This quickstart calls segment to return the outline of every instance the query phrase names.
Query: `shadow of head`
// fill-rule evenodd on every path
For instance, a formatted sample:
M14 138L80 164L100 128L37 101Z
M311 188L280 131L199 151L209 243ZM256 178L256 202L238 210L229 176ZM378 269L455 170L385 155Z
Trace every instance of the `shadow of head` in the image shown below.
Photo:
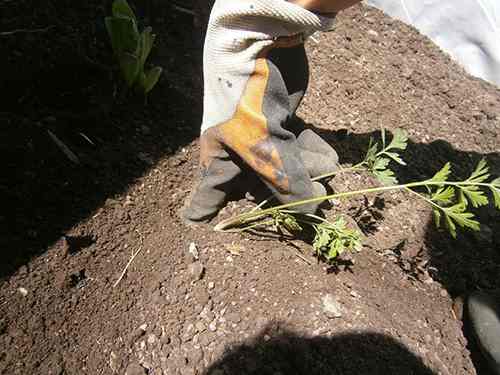
M396 375L411 374L431 375L435 373L423 364L422 360L409 351L405 346L388 336L372 332L350 332L328 337L305 337L290 331L280 331L276 333L264 333L269 331L265 329L261 334L251 341L232 348L228 351L203 374L208 375L227 375L258 374L263 375L292 374L323 375L328 374L357 375L392 374Z

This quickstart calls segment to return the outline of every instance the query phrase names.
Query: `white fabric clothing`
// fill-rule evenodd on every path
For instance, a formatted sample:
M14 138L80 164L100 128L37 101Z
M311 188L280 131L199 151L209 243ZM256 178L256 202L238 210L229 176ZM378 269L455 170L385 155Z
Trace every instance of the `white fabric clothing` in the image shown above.
M390 15L416 27L422 33L427 36L462 65L469 73L500 86L500 0L368 0L367 3L383 10Z

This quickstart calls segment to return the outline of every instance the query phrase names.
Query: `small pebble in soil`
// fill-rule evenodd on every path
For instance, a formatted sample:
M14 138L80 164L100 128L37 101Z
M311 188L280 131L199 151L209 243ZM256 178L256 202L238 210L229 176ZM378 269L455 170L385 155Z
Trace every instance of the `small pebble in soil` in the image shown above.
M331 294L326 294L322 299L322 305L323 311L327 317L331 319L335 318L339 318L342 317L342 313L340 307L340 306L336 298L336 297Z
M203 278L203 276L205 269L202 263L198 261L195 262L189 265L188 269L193 279L193 281L197 281Z
M196 372L194 368L190 367L185 367L180 369L180 374L183 375L196 375Z
M157 339L155 335L154 334L150 334L147 339L148 344L152 345L156 343Z
M215 320L213 321L209 324L208 328L211 332L215 332L217 329L216 321Z
M191 255L194 260L195 261L199 259L199 252L197 247L195 243L193 242L192 241L189 245L188 253Z
M215 283L213 282L209 282L208 285L208 289L210 290L214 289L215 285Z
M351 296L355 298L359 298L361 297L356 291L352 290L350 293Z
M20 287L19 289L18 287L18 291L22 296L26 297L24 296L27 296L28 292L27 289L26 289L22 287Z
M202 332L206 330L206 326L203 322L199 321L195 324L195 327L197 331L198 332Z
M143 324L132 333L130 337L130 345L134 344L140 338L145 335L147 327L147 324Z
M187 355L188 359L190 365L195 366L199 364L202 361L203 357L203 353L201 349L196 347L192 347L187 351Z
M126 375L147 375L148 373L146 369L140 365L136 363L132 363L130 364L129 364L125 372Z
M226 319L228 321L232 323L237 323L241 322L241 317L238 313L234 312L227 314Z

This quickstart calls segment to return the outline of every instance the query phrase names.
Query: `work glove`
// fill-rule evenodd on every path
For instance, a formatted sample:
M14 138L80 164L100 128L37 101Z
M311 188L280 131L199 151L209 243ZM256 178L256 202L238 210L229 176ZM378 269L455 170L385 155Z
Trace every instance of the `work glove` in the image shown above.
M310 129L296 136L287 127L303 97L308 83L308 67L303 40L316 31L331 29L334 19L322 17L284 0L217 0L211 13L204 48L204 110L200 141L200 155L201 177L198 185L191 195L182 215L187 221L200 221L212 218L226 202L227 195L233 190L236 179L247 166L254 171L268 187L282 204L326 194L324 187L319 183L310 181L312 177L333 171L337 168L338 158L334 150ZM319 204L312 203L293 208L304 213L314 213Z

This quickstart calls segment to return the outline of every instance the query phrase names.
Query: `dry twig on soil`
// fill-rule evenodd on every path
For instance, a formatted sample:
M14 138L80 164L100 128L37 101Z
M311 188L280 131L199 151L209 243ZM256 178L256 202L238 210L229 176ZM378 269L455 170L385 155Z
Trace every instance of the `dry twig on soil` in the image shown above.
M134 253L132 255L119 277L113 286L113 288L117 286L123 278L125 275L128 269L134 260L137 256L142 250L143 246L143 238L142 234L138 231L137 230L135 231L139 234L140 238L141 245L140 245L138 250Z
M1 32L0 31L0 36L8 36L21 33L41 33L46 32L55 27L54 25L43 28L31 29L17 29L9 31Z

